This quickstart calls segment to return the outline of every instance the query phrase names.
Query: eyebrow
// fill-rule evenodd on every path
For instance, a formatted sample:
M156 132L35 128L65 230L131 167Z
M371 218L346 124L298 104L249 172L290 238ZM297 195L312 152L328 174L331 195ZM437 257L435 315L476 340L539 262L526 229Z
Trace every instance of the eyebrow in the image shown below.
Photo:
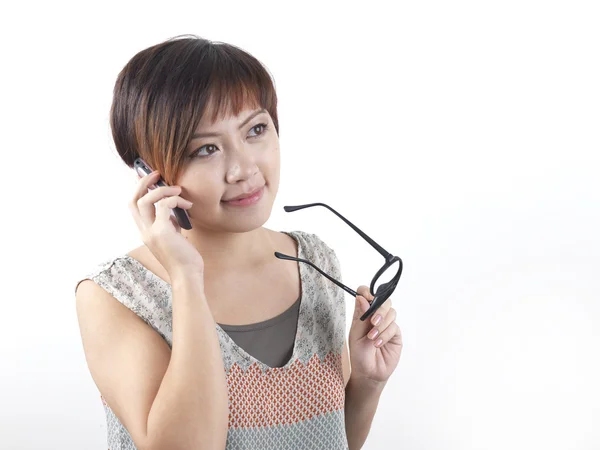
M266 109L262 109L255 112L242 122L238 128L238 130L242 128L256 116L267 111ZM192 137L192 139L195 139L203 137L216 137L220 135L219 133L195 133Z

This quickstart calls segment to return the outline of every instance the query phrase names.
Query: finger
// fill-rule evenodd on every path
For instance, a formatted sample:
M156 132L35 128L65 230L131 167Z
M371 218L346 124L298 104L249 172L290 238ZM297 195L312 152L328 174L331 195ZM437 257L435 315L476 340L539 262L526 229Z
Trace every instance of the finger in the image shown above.
M134 191L134 195L132 199L132 203L136 203L138 199L142 197L147 193L151 186L155 185L158 181L160 177L159 171L155 171L151 173L140 178L137 183Z
M373 325L378 325L376 323L378 316L382 316L380 320L382 320L392 307L392 303L391 298L388 298L376 311L371 314L370 319L370 323ZM370 294L369 287L364 285L358 286L357 293L365 298L371 303L374 297Z
M365 298L366 298L369 303L371 303L374 297L370 292L369 287L364 285L360 285L356 291L356 292ZM389 302L391 305L391 298L388 298L385 303L386 304Z
M392 308L383 316L381 321L378 325L373 327L367 335L370 339L378 340L380 336L391 324L395 322L397 314L396 310Z
M356 295L356 301L353 318L353 321L359 321L360 317L367 311L370 305L368 301L361 295ZM362 321L363 324L369 325L369 321Z
M178 207L187 210L192 207L192 202L186 200L179 196L170 196L172 197L167 197L160 200L156 203L156 222L161 226L166 226L172 220L171 212L173 208Z
M373 345L378 348L382 347L384 345L400 333L400 329L397 323L393 322L392 324L385 329L375 341Z
M370 323L376 326L381 326L385 317L392 309L391 298L388 298L370 317Z
M180 233L181 229L181 227L175 215L171 214L169 218L169 219L173 225L177 233Z
M369 287L364 285L360 285L356 291L356 292L364 298L365 298L370 304L374 297L370 294Z
M138 206L138 202L142 197L148 193L149 186L157 182L160 176L158 170L152 173L140 178L137 183L135 188L134 193L128 204L130 210L137 225L140 230L144 230L144 224L142 220Z
M369 293L367 286L362 285L355 291L357 292L356 301L362 306L358 307L355 307L355 310L353 319L358 320L368 308L369 304L373 297ZM363 300L358 300L360 296Z
M180 194L182 188L179 186L162 186L164 187L159 187L149 192L137 201L139 213L146 228L152 226L156 218L156 211L155 204L161 200L167 198Z

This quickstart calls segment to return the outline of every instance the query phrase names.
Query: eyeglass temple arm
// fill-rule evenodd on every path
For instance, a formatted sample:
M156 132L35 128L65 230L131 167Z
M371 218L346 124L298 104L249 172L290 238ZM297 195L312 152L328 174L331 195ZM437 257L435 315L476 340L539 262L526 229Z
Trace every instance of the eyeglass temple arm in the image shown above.
M302 262L308 264L317 270L321 274L354 297L358 295L356 291L353 290L337 280L332 277L323 271L318 267L311 262L302 258L298 258L283 254L279 252L274 252L275 256L280 259Z
M310 204L299 205L293 206L284 206L284 210L287 212L291 212L302 209L315 206L324 206L335 214L339 217L352 228L382 255L387 261L392 255L384 249L365 233L344 217L332 208L327 205L323 203L312 203Z

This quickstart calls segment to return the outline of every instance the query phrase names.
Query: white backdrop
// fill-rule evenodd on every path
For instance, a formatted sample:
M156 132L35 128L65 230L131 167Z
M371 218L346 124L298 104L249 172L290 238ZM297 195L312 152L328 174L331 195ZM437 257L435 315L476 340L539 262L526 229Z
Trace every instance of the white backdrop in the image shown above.
M384 391L364 449L450 450L553 449L590 450L600 448L599 330L600 318L600 205L600 109L599 14L597 2L509 0L489 2L459 0L452 2L238 2L31 2L2 7L1 109L3 170L0 411L1 449L106 449L106 429L100 397L88 371L77 325L73 288L77 277L100 261L140 245L140 238L126 205L138 178L117 157L107 124L112 90L118 72L136 52L184 32L238 45L265 63L274 77L278 93L282 159L280 190L267 228L315 232L339 254L345 283L355 288L368 282L384 260L332 213L320 207L287 215L282 206L317 201L329 203L404 261L404 273L392 299L405 343L400 363ZM349 330L354 298L347 296Z

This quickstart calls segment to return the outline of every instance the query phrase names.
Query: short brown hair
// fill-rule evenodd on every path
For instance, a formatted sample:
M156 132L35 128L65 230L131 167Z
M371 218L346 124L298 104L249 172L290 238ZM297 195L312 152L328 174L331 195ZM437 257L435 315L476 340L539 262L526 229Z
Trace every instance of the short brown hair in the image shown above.
M191 138L208 107L212 106L212 122L228 113L236 115L246 107L260 107L268 110L278 135L277 98L273 80L266 68L256 58L239 48L226 43L207 40L194 35L187 34L174 37L139 52L122 69L116 80L110 112L110 126L117 151L124 162L132 169L134 160L139 156L148 162L154 170L159 170L166 184L176 184L180 171L186 162L186 150Z

